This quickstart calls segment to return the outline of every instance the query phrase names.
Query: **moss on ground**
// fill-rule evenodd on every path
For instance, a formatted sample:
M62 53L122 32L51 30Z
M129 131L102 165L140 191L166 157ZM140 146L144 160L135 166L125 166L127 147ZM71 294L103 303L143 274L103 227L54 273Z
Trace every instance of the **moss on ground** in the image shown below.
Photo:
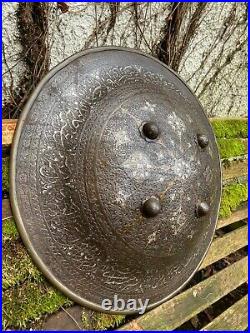
M9 190L9 157L5 157L7 158L2 158L2 191L4 191L8 192Z
M210 120L215 134L217 138L247 138L248 136L248 120L245 118L228 119L222 118L220 119L216 118Z
M2 238L3 242L11 240L16 240L19 238L19 234L14 220L13 218L9 218L2 221Z
M223 159L228 159L226 158L241 156L247 154L247 140L245 139L217 139L217 142L219 147L220 157Z
M69 306L73 303L59 292L51 288L48 284L44 283L26 282L18 288L10 288L3 293L3 329L9 328L22 329L28 329L31 323L40 319L45 314L51 314L58 310L62 306Z
M19 285L26 280L29 280L41 282L43 280L43 276L37 268L33 263L30 257L21 242L8 242L10 241L4 243L3 249L2 254L3 252L2 273L2 285L4 290L15 285Z
M105 330L117 327L124 322L126 316L122 315L113 315L87 310L88 311L83 311L82 318L83 327L87 330Z
M235 183L234 184L226 185L223 189L221 203L220 208L220 212L219 214L220 218L225 218L230 216L232 212L244 202L247 201L248 197L248 190L247 183L243 184Z

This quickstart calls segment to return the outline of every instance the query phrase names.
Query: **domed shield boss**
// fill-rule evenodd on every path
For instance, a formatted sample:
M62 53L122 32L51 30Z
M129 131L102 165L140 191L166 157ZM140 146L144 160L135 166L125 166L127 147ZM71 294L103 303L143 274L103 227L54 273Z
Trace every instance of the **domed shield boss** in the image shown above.
M188 282L200 265L209 247L215 230L221 193L221 179L220 162L216 142L209 122L196 97L177 75L161 62L152 57L131 49L109 47L89 50L74 55L57 66L43 79L34 92L22 113L15 135L11 159L11 199L14 215L23 240L36 264L53 284L74 301L99 311L130 313L140 311L140 305L132 309L130 299L148 301L148 310L170 298ZM125 308L118 310L113 306L109 309L103 308L103 300L108 299L113 302L115 296L125 301Z

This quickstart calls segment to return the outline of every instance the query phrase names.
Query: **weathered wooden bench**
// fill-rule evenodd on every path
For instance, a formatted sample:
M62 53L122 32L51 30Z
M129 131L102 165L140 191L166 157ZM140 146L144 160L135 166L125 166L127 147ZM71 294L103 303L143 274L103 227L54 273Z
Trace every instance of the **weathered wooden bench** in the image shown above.
M247 294L247 219L248 215L247 200L247 119L211 119L218 143L222 160L223 172L223 195L221 204L220 215L214 240L204 261L192 280L184 290L170 300L141 316L135 317L101 314L75 305L51 286L33 264L22 244L11 213L8 199L3 200L3 223L2 227L3 251L3 328L18 329L99 329L138 330L172 330L176 329L219 330L244 330L248 327ZM2 141L3 147L10 147L16 125L14 121L3 121ZM8 192L8 158L4 158L3 163L3 191Z

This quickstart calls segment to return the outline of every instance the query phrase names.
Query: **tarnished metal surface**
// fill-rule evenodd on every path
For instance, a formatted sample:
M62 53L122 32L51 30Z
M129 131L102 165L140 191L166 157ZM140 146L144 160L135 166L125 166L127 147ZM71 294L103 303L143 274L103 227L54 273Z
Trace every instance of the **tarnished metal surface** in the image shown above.
M13 146L11 166L11 196L15 217L23 239L37 265L55 285L70 297L81 304L100 310L103 298L113 299L115 294L124 299L149 299L149 308L169 298L185 284L194 273L204 257L214 233L221 193L221 178L219 157L212 129L198 101L178 76L157 60L132 50L116 48L101 48L79 53L68 59L51 71L34 92L20 119ZM131 309L125 309L124 313L130 313Z

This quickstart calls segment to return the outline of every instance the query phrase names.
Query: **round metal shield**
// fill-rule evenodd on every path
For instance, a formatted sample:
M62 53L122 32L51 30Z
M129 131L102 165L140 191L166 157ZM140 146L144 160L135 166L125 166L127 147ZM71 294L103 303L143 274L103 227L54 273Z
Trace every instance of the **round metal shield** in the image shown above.
M215 138L208 120L198 101L191 91L175 73L159 61L138 51L120 48L109 47L89 50L76 54L55 67L42 81L33 93L22 114L15 135L11 159L11 200L15 218L23 240L37 265L51 282L74 301L101 311L131 313L139 311L142 303L148 302L147 310L159 304L172 296L191 279L206 254L215 230L221 193L221 179L220 162ZM124 300L125 305L123 309L115 307L116 298Z

